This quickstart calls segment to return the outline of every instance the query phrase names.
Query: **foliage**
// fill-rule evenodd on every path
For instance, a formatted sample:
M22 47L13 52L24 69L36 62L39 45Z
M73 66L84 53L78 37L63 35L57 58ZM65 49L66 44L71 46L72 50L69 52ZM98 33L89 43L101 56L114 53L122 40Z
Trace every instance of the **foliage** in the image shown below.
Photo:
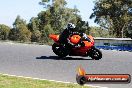
M31 38L31 42L39 42L41 39L41 32L38 30L36 30L32 32Z
M89 31L90 30L89 33L91 35L95 37L104 37L104 38L107 38L107 37L112 37L112 36L110 36L108 30L102 29L101 27L90 27ZM115 37L113 36L113 37Z
M30 41L31 37L31 33L28 29L26 24L26 20L25 22L24 20L19 17L21 16L17 16L17 17L13 25L13 27L10 32L10 36L9 36L11 40L14 40L24 42Z
M76 26L76 31L81 32L85 32L85 33L93 35L95 37L121 37L122 35L125 37L132 37L131 20L132 19L131 12L127 13L127 10L123 7L126 6L127 8L131 7L131 0L124 1L122 0L101 0L95 1L95 6L91 15L90 18L95 18L95 22L99 24L100 24L101 27L89 27L89 23L87 21L83 21L80 15L79 16L79 11L75 5L74 8L69 8L66 6L67 4L66 0L42 0L38 3L44 7L43 11L39 12L37 15L37 17L32 17L28 23L18 15L15 20L13 24L13 28L11 28L5 25L0 24L0 39L4 40L9 39L14 41L29 42L49 43L51 43L51 41L48 36L50 35L48 34L59 34L65 29L66 25L70 22L75 24Z
M9 33L10 31L10 27L7 26L3 24L0 24L0 39L3 40L7 40L8 38Z
M38 18L36 17L32 17L29 23L28 24L28 28L31 32L31 42L39 42L41 40L41 36L42 34L39 29L39 23L40 25Z
M43 25L51 24L51 26L56 33L58 33L62 32L62 31L67 23L70 22L75 23L73 24L77 24L78 19L81 19L79 15L77 13L79 12L77 8L71 9L72 8L67 8L66 5L67 4L65 0L52 0L52 1L52 4L49 3L51 0L46 0L48 1L43 0L40 2L45 4L41 4L45 7L46 11L42 12L38 15L38 17Z
M132 7L132 0L97 0L96 2L95 0L95 5L93 11L93 12L90 17L91 18L95 18L95 23L100 24L100 26L104 28L109 30L109 34L112 35L116 35L116 37L128 37L127 34L128 33L127 29L128 25L127 27L129 21L132 19L132 17L129 13L128 15L128 9Z
M132 22L131 20L128 24L128 35L127 33L128 37L132 38Z
M89 23L88 22L82 21L81 17L79 16L81 15L78 15L79 10L76 7L76 5L73 9L69 8L66 7L67 3L65 0L52 0L52 2L51 4L51 0L43 0L39 3L44 7L45 10L40 12L38 15L37 19L39 20L36 22L39 22L39 30L42 34L41 37L41 42L49 42L48 36L51 32L52 33L60 34L64 29L67 24L67 23L71 22L75 24L76 25L80 25L76 28L79 29L76 31L84 31L85 33L85 29L86 31L89 27L89 25L85 25Z

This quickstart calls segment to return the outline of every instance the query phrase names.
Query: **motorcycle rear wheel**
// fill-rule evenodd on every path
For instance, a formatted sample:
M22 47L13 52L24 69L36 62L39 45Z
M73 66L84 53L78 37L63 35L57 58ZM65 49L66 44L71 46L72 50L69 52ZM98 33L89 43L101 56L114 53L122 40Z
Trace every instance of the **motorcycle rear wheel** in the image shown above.
M69 51L63 46L59 45L55 43L52 45L52 49L54 53L60 57L62 57L62 58L67 56L69 53Z

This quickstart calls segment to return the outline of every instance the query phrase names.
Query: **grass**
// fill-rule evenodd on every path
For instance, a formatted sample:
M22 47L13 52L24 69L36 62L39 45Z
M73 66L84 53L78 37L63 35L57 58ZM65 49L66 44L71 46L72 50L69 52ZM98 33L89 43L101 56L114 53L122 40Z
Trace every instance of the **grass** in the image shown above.
M28 78L16 77L4 75L0 74L0 88L91 88L87 86L81 86L77 84L67 83L52 82L50 81L44 80L40 80Z

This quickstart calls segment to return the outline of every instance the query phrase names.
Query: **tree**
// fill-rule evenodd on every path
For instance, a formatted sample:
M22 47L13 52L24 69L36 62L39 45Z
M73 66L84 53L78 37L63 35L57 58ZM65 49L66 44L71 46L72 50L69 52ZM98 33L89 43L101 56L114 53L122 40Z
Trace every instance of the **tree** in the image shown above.
M41 36L42 34L39 29L39 25L40 25L39 21L37 17L32 17L28 25L28 28L31 32L31 42L39 42L41 40Z
M41 38L41 34L42 35L40 31L38 30L36 30L32 32L31 38L31 42L40 42Z
M41 11L38 15L39 26L39 30L42 34L41 37L43 38L41 38L45 43L45 41L47 42L49 41L48 37L50 33L53 33L60 34L68 23L71 22L77 25L79 25L78 28L77 32L78 31L80 30L84 31L87 30L89 26L88 23L89 22L82 21L80 14L79 16L78 13L79 11L75 5L74 9L68 8L66 7L67 3L65 0L45 0L41 0L40 5L42 5L44 7L44 11ZM50 2L52 1L52 3Z
M19 35L18 40L24 42L30 41L31 39L31 33L28 29L26 25L22 24L20 25L19 26L19 30L18 31Z
M18 35L19 36L18 34L18 30L14 29L16 28L11 28L10 32L9 33L9 39L15 41L19 40L18 39Z
M81 32L85 32L83 33L87 32L89 35L89 27L90 29L88 22L80 20L78 20L76 28L77 30L75 31Z
M127 34L131 39L132 37L132 22L131 20L128 24L128 34Z
M18 16L17 16L14 23L13 22L13 27L10 32L10 38L11 40L24 41L29 41L31 40L33 42L49 42L49 37L48 39L49 34L53 33L60 34L68 23L71 22L77 25L77 31L83 31L83 32L87 31L87 32L89 31L89 27L88 22L82 21L80 14L79 16L78 13L79 11L76 6L73 9L69 8L66 7L67 3L66 0L41 0L41 1L42 2L38 3L44 7L44 10L39 13L38 13L37 17L33 17L31 18L29 23L27 24L26 25L26 21L20 18L22 17ZM52 3L50 2L52 1Z
M52 2L53 3L49 3L51 0L42 0L41 3L46 10L47 11L45 11L38 16L41 18L43 18L43 21L41 21L46 23L44 24L51 24L51 26L56 33L61 33L64 28L65 27L67 23L71 22L75 24L77 24L77 22L79 22L81 18L79 14L78 16L78 13L79 11L75 5L74 9L68 8L66 7L67 3L65 0L52 0ZM43 17L40 16L45 16Z
M39 25L40 25L39 21L37 17L33 17L29 20L31 21L28 23L28 29L32 32L36 30L39 30Z
M101 27L90 27L89 32L89 34L95 37L102 37L106 38L109 37L113 37L109 35L108 30L101 29Z
M54 32L50 24L46 24L48 25L45 25L41 31L42 35L41 36L41 42L45 42L43 43L49 42L49 36L48 38L49 34L53 34Z
M9 33L11 28L3 24L0 24L0 39L3 40L7 40L9 35Z
M131 17L127 12L128 12L128 7L129 9L132 5L132 0L99 0L95 2L95 6L94 7L93 12L90 17L91 18L95 18L95 23L99 24L99 25L105 29L108 29L110 35L116 35L116 37L127 37L127 35L126 35L128 31L126 30L128 26L127 26L129 21L132 19L132 15Z
M19 17L21 16L17 16L17 17L13 25L13 27L10 33L10 36L12 40L22 41L23 42L30 41L31 37L31 33L28 29L27 24L26 26L26 21L24 21L24 20Z

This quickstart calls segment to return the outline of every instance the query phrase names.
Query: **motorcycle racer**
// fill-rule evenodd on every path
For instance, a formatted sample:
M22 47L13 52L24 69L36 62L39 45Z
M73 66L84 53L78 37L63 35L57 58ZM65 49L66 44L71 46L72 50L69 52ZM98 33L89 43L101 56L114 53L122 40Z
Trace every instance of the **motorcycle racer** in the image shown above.
M67 28L61 33L59 38L59 42L64 45L64 43L66 47L74 47L80 45L84 46L83 45L83 42L80 40L79 44L75 45L71 43L70 42L68 38L73 35L80 35L80 36L85 38L88 39L89 42L91 40L87 38L85 33L83 33L75 32L76 27L75 26L74 24L70 23L68 23Z

